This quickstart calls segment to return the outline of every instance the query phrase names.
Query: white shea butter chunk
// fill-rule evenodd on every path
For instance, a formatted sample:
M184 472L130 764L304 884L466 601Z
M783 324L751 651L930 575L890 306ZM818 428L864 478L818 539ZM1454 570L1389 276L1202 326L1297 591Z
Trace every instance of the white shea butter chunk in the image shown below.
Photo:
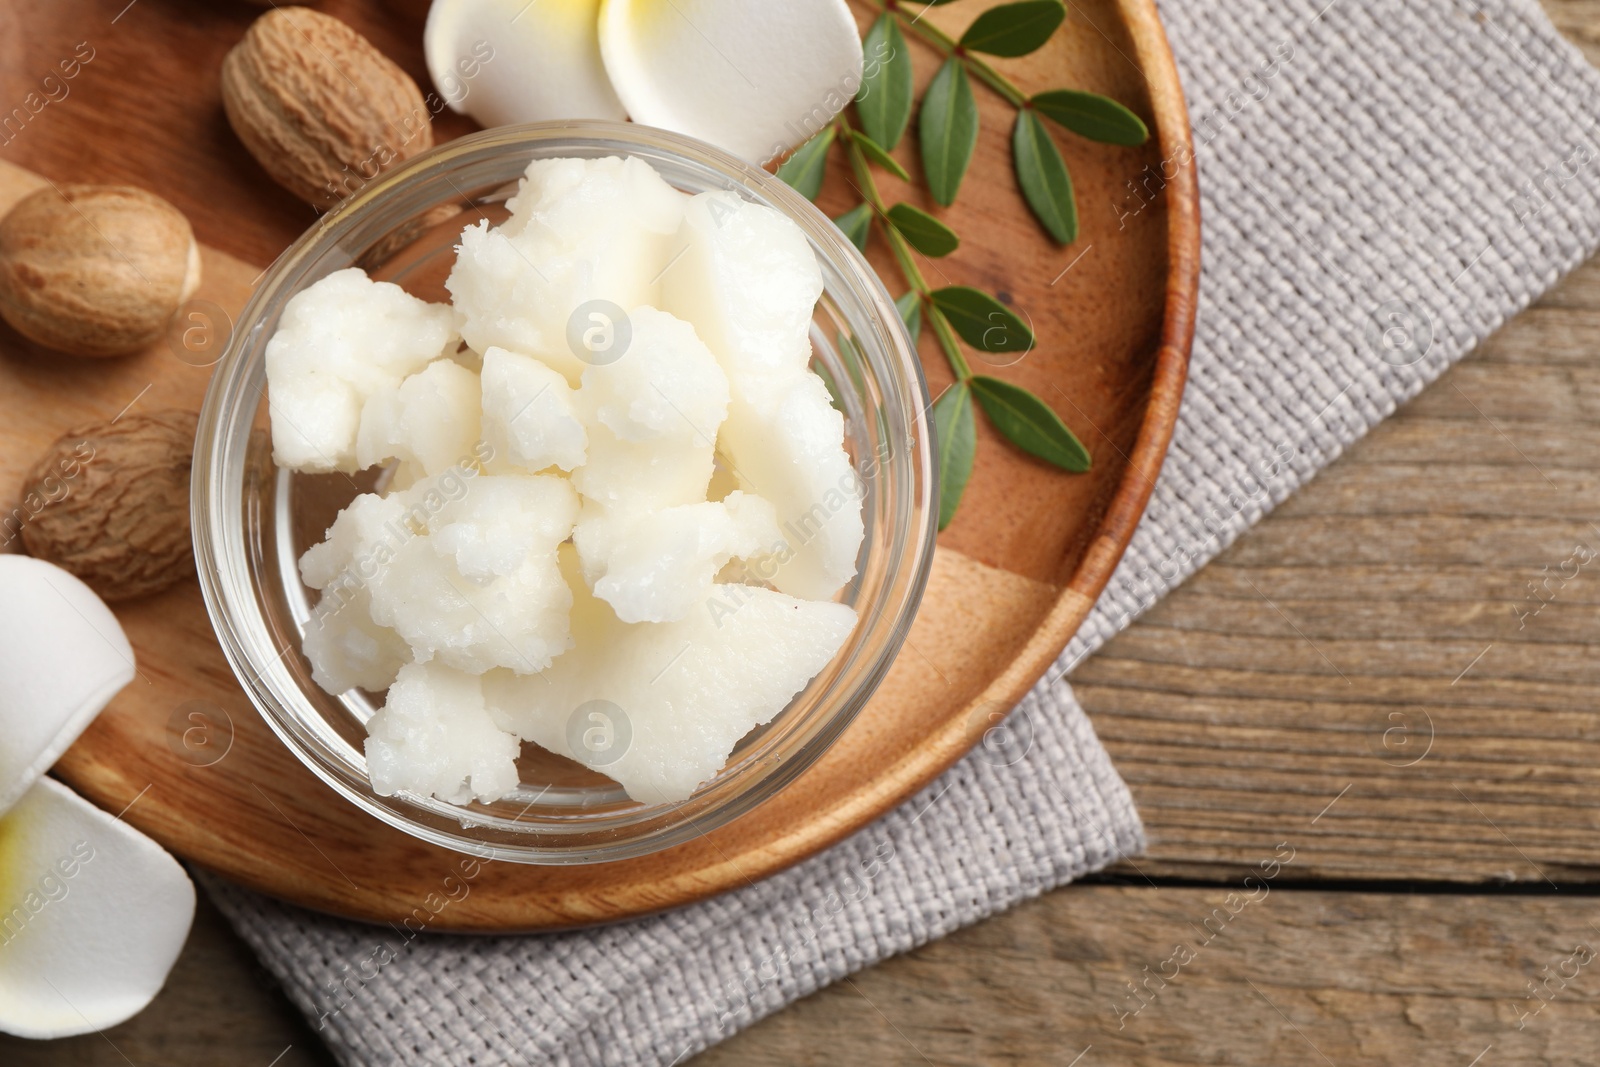
M461 805L472 800L492 802L515 790L520 780L514 763L521 748L517 737L498 728L487 713L480 678L433 663L406 665L390 688L383 708L369 721L365 748L368 770L375 792L387 797L403 790Z
M417 662L437 661L475 675L499 666L525 674L540 671L570 646L568 619L571 597L557 567L556 548L571 535L579 502L568 480L553 476L483 475L467 478L452 473L424 480L396 496L404 506L408 528L421 531L396 547L378 579L371 583L373 621L391 628L410 645Z
M355 688L380 693L391 684L400 668L411 659L411 647L393 631L372 621L370 594L363 588L344 595L323 595L307 627L302 648L313 669L313 679L326 691L336 695Z
M854 575L862 537L862 487L844 447L845 423L810 364L812 316L824 282L806 234L780 213L724 192L685 197L640 159L546 159L530 163L502 224L465 227L447 285L453 306L433 306L353 269L330 275L291 300L266 351L274 447L279 466L321 472L383 466L376 492L356 497L300 561L302 580L320 595L302 643L317 683L330 692L388 690L385 704L368 725L367 764L375 790L435 796L450 803L492 802L517 790L519 745L529 740L612 777L641 803L679 802L719 772L742 737L780 713L836 655L857 624L854 609L831 601Z
M363 408L357 437L356 458L361 469L396 459L408 464L425 475L438 475L451 467L474 463L474 446L480 437L481 391L478 375L451 359L439 359L393 388L370 397Z
M322 592L304 632L303 651L312 666L314 681L329 693L339 694L356 687L379 693L392 683L400 667L411 659L411 647L392 630L372 621L369 583L377 579L398 543L412 535L403 524L403 508L398 500L365 493L351 502L336 518L324 541L308 549L300 561L301 576L307 585Z
M589 503L576 537L586 574L595 591L627 622L663 622L681 618L705 596L716 571L732 557L770 550L778 543L773 509L761 500L706 503L716 440L730 399L726 375L690 324L650 307L637 307L629 314L630 340L614 360L585 369L578 404L592 425L588 463L574 473L574 483Z
M522 236L550 242L555 248L591 248L616 235L637 231L670 238L679 229L688 197L668 184L651 165L639 158L614 156L590 159L560 158L533 160L526 169L517 193L506 204L512 215L500 228L510 236Z
M307 472L357 471L356 442L363 408L370 397L397 387L401 381L456 345L452 308L419 300L392 283L371 281L360 268L349 268L329 275L289 299L265 353L274 459L279 466Z
M589 424L589 445L586 463L572 473L574 484L583 497L616 513L643 514L674 506L704 502L713 470L716 438L728 407L728 382L714 355L702 344L689 324L646 306L631 312L632 338L623 353L609 364L589 366L584 372L577 402Z
M590 361L621 337L616 320L626 309L658 302L661 274L667 266L686 200L642 160L610 157L591 160L566 159L533 161L518 195L508 203L513 217L492 230L486 222L464 229L455 265L447 282L466 342L480 353L493 346L536 356L575 384Z
M811 314L823 288L818 262L799 226L779 212L718 191L693 197L684 217L680 258L662 280L662 308L688 321L719 360L729 379L732 399L719 446L743 488L773 503L788 547L771 558L773 585L782 592L806 599L829 599L854 576L864 529L861 513L861 487L843 447L844 417L833 408L824 383L809 370Z
M404 507L399 497L381 497L371 492L358 496L338 514L326 533L323 541L307 550L299 561L301 577L309 587L324 591L363 584L377 577L379 564L387 560L369 558L367 553L384 543L386 538L408 538L411 532L404 526Z
M597 508L586 509L574 532L574 541L587 580L595 595L608 603L623 623L678 621L706 602L716 575L731 560L771 554L781 543L773 506L759 497L736 490L721 501L682 505L643 515L629 514L613 515Z
M843 447L844 423L842 414L833 407L825 385L815 374L807 373L791 379L787 389L771 408L761 411L736 401L723 428L721 446L742 487L770 499L776 511L785 547L768 559L764 571L778 590L805 599L831 599L857 572L857 559L864 536L861 481Z
M574 646L538 678L521 678L499 671L484 676L484 692L490 714L499 727L613 777L633 799L649 804L683 801L723 767L738 741L753 728L771 720L831 660L855 626L855 612L844 604L804 602L769 590L747 586L719 586L681 622L624 625L606 604L588 593L576 563L564 549L564 563L572 585Z
M768 401L795 375L808 373L811 350L809 335L813 311L824 288L820 268L806 236L794 222L772 208L746 201L732 192L708 192L693 197L687 207L672 268L662 276L661 308L692 323L700 339L718 356L736 395L752 402Z
M639 306L628 314L630 338L625 349L609 362L589 366L582 374L581 401L593 418L624 442L685 441L712 448L727 411L730 393L728 379L711 350L701 341L691 323L651 307Z
M482 429L498 460L533 474L553 466L567 472L585 463L588 435L576 408L576 394L564 377L536 358L492 346L484 353L481 379Z
M639 442L621 441L603 424L590 424L587 463L573 471L572 483L586 500L619 511L642 513L705 500L714 468L714 447L694 440Z
M437 554L452 561L457 572L471 583L484 584L517 572L531 555L554 560L554 547L570 536L576 518L577 498L567 481L558 477L487 476L470 481L465 498L448 504L430 522L432 545Z

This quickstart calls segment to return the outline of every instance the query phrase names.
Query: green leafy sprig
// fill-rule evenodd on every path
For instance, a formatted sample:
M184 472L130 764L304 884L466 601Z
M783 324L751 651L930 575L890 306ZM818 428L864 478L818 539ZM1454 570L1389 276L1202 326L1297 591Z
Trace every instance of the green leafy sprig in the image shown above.
M1062 0L1021 0L984 11L957 40L920 18L905 20L897 0L878 0L883 12L878 21L902 25L947 58L925 95L919 128L924 168L931 193L942 206L953 203L973 151L979 120L971 85L973 76L997 93L1018 111L1012 137L1014 169L1024 196L1036 217L1060 244L1070 244L1077 236L1077 212L1068 168L1040 116L1088 139L1124 146L1143 144L1149 131L1139 117L1120 103L1098 94L1061 88L1029 96L975 53L1011 58L1029 54L1047 43L1066 16ZM861 94L871 101L890 64L886 61L864 78ZM926 6L941 6L951 0L934 0ZM878 108L888 107L888 100L879 100Z
M923 20L902 15L900 0L876 0L881 12L864 39L865 74L856 104L857 127L842 115L794 152L777 174L809 199L820 193L831 148L842 144L863 202L833 220L854 244L865 252L875 219L910 289L896 303L915 343L926 320L957 378L932 408L941 482L939 529L944 529L953 518L972 471L976 449L974 405L1015 446L1062 469L1077 473L1090 469L1090 453L1048 405L1022 386L972 371L960 342L984 353L1026 353L1037 343L1029 326L995 296L967 286L930 287L911 254L913 250L933 259L957 250L960 237L939 218L909 203L886 204L877 188L873 165L908 181L907 171L890 154L908 130L916 103L906 33L920 38L945 58L923 96L918 127L924 178L935 202L953 204L973 156L980 124L972 83L975 77L1018 110L1012 138L1014 169L1026 202L1045 230L1061 245L1072 243L1079 229L1070 172L1041 116L1081 136L1111 144L1138 145L1149 137L1144 123L1123 105L1097 94L1063 88L1028 96L976 54L1021 57L1043 46L1065 19L1062 0L1022 0L987 9L956 40ZM927 8L951 1L931 0Z

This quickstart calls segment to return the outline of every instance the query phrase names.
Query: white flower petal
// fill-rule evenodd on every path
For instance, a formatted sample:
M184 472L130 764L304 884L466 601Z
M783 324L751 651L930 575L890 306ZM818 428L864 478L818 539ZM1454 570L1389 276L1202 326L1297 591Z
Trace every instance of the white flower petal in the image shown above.
M424 30L424 50L429 73L440 95L457 112L469 115L485 127L562 119L621 119L626 116L601 64L597 34L598 0L434 0Z
M149 838L92 805L52 779L41 778L0 822L0 1031L27 1038L46 1039L92 1032L121 1023L144 1008L161 988L186 939L196 904L192 883L176 861Z
M807 140L851 100L860 86L863 64L861 41L845 0L795 0L755 3L744 0L603 0L600 15L600 48L612 85L634 121L698 137L753 162L764 163Z
M52 564L24 556L0 554L0 712L0 814L12 806L59 757L118 691L135 676L133 651L115 616L82 581Z

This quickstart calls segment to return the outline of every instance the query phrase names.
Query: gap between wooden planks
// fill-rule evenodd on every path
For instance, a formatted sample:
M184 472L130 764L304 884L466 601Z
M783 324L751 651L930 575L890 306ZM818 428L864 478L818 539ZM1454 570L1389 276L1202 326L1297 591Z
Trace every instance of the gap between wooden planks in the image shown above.
M1132 790L1149 834L1149 855L1136 862L1150 874L1237 881L1271 843L1293 834L1303 877L1577 885L1600 882L1600 566L1588 566L1524 627L1514 612L1533 608L1528 585L1559 569L1577 543L1600 544L1600 327L1600 267L1591 261L1351 449L1249 534L1080 668L1073 679L1078 695ZM1543 7L1569 39L1600 63L1600 0L1544 0Z
M1600 265L1588 264L1327 469L1255 530L1075 672L1075 689L1135 795L1149 835L1149 853L1120 865L1128 886L1072 885L816 993L693 1060L694 1067L871 1062L881 1065L969 1064L1160 1065L1404 1064L1449 1067L1600 1063L1600 965L1545 988L1546 1007L1528 987L1560 973L1579 944L1600 950L1600 905L1592 885L1600 868L1600 661L1600 558L1518 630L1529 582L1582 542L1600 549L1600 374ZM1193 949L1208 918L1284 840L1296 855L1264 900L1242 907L1170 982L1158 977L1180 941ZM1462 882L1405 892L1307 888L1328 879ZM1129 1019L1129 980L1141 985L1156 971L1149 1005ZM1145 884L1144 875L1232 882L1212 889Z
M1150 836L1149 853L1137 866L1149 874L1231 879L1286 836L1301 848L1301 877L1588 884L1600 878L1600 561L1569 563L1577 546L1600 550L1600 265L1590 263L1410 403L1077 672L1074 687L1133 792Z
M1322 1064L1300 1032L1336 1064L1597 1063L1594 966L1520 1032L1527 983L1595 933L1596 901L1564 890L1599 867L1593 837L1595 631L1600 584L1581 583L1539 615L1523 649L1498 644L1452 689L1448 683L1504 624L1526 584L1600 508L1589 474L1600 443L1593 358L1600 349L1600 271L1587 267L1327 471L1240 544L1078 672L1077 690L1139 799L1152 840L1145 871L1238 880L1284 829L1297 833L1296 867L1329 877L1449 877L1471 882L1509 874L1540 885L1519 854L1454 791L1458 785L1565 889L1552 896L1378 894L1279 890L1248 911L1122 1033L1111 1032L1110 998L1138 968L1166 959L1170 935L1205 916L1225 890L1072 886L818 993L693 1061L697 1064L1068 1064L1091 1041L1096 1049L1077 1064ZM303 1063L311 1033L277 1008L247 957L221 951L222 926L201 924L170 986L149 1011L108 1034L135 1063L212 1064L221 1046L248 1062ZM1411 769L1384 764L1389 712L1419 706L1445 720L1439 748ZM51 1045L0 1040L0 1062L19 1066L127 1063L105 1039L95 1035ZM1358 698L1307 648L1275 664L1269 650L1287 650L1286 625L1243 578L1250 578L1361 687ZM1600 2L1546 0L1546 9L1578 43L1600 42ZM1512 448L1450 389L1457 384L1567 495L1540 485ZM1230 643L1213 632L1239 620L1250 627ZM1313 825L1308 821L1348 784L1352 787ZM1205 628L1207 608L1229 609Z

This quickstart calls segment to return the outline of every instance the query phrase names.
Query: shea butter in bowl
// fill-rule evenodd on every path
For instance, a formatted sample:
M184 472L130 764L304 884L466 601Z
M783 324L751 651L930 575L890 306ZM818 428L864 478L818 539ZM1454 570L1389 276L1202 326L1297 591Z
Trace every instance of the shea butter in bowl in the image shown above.
M242 313L200 413L193 491L195 545L205 598L222 647L252 701L291 750L338 793L390 825L438 845L525 864L576 864L643 856L715 829L767 800L812 764L864 708L902 645L931 567L937 511L926 383L895 306L859 252L823 214L773 176L691 139L631 124L593 123L507 127L454 141L363 185L277 260ZM652 295L633 308L600 297L610 292Z

